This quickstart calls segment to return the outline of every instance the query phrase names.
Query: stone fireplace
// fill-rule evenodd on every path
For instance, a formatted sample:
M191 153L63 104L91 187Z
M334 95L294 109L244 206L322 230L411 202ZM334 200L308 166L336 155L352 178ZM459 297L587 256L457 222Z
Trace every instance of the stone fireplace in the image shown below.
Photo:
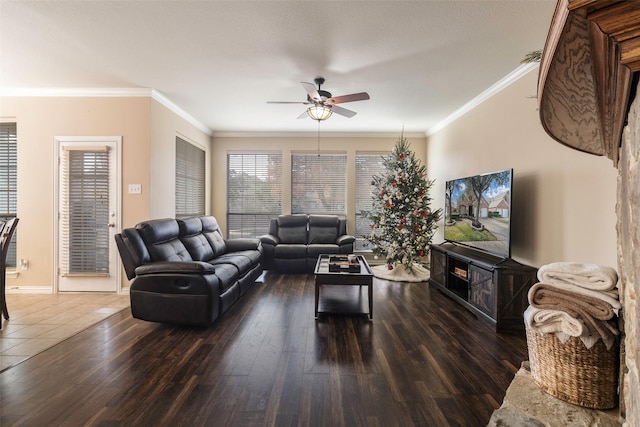
M640 358L640 314L638 310L637 297L640 290L640 99L636 98L631 105L628 117L628 124L624 130L618 166L618 189L616 210L618 218L617 226L618 240L618 265L621 287L621 298L623 305L624 340L621 346L621 410L626 419L628 425L640 425L640 369L638 365Z

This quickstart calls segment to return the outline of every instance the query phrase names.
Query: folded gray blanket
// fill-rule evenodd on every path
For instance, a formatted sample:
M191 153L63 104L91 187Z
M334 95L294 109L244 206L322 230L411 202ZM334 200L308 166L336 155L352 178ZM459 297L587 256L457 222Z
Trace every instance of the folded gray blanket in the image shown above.
M591 334L597 337L601 337L605 341L610 340L612 335L619 335L619 329L609 321L614 315L614 310L611 305L600 299L564 290L555 286L549 285L542 283L537 283L529 290L529 301L532 307L539 309L563 311L575 318L582 320Z

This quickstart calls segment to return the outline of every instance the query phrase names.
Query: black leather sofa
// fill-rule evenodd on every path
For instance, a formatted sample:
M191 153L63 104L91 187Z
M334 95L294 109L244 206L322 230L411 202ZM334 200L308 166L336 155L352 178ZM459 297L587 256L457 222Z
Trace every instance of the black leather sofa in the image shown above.
M133 317L148 321L192 325L208 325L213 322L244 294L252 286L263 271L262 264L263 250L259 239L224 239L215 218L210 215L179 220L173 219L158 219L142 222L117 234L115 238L127 277L132 280L130 290L131 309Z
M269 233L260 237L264 251L264 268L268 270L274 270L284 273L313 273L319 254L349 254L353 252L355 237L347 234L346 219L333 215L293 214L291 215L281 215L270 220Z

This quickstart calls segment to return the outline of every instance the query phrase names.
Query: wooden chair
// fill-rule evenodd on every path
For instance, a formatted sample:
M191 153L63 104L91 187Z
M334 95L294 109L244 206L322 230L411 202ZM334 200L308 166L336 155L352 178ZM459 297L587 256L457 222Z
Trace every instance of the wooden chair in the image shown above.
M0 303L3 317L8 320L9 316L6 301L5 289L6 285L6 262L10 243L18 223L19 219L17 217L11 219L5 223L0 234Z

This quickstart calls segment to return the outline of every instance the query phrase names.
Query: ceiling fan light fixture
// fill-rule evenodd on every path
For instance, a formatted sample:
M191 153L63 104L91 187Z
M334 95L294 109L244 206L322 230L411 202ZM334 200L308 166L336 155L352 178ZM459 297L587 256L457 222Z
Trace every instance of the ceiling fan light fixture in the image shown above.
M307 111L308 116L314 120L321 121L328 119L332 114L332 110L327 107L319 105L315 105L308 108Z

